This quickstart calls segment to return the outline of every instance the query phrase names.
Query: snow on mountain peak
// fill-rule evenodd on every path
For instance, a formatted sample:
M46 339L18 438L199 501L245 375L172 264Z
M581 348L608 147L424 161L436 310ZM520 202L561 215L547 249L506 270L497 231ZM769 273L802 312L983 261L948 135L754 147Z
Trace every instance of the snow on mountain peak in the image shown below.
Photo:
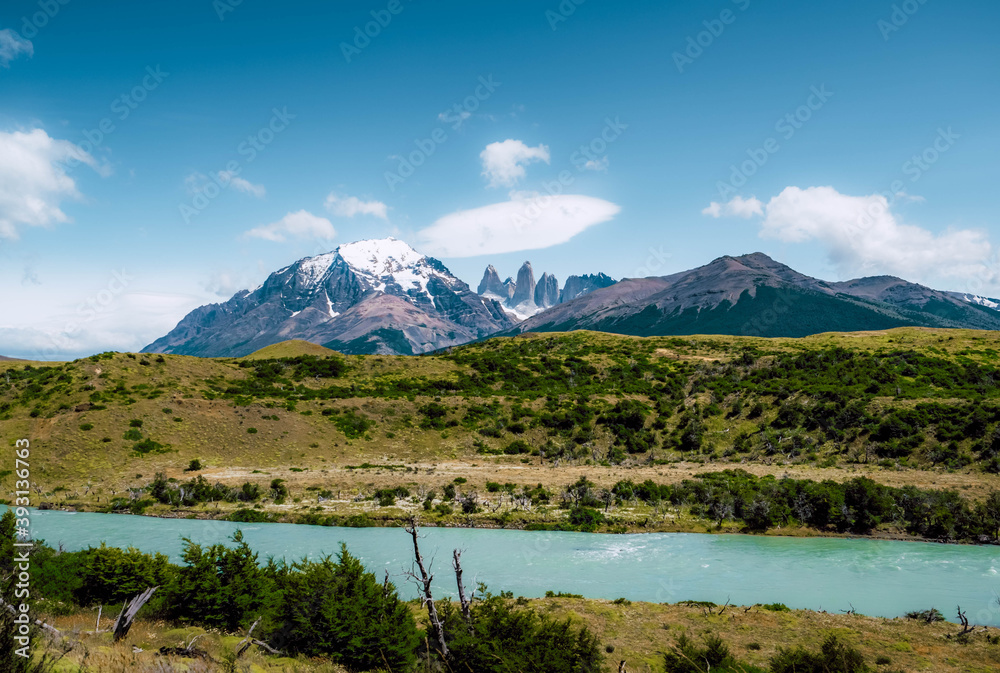
M426 257L417 252L407 244L392 237L382 239L364 240L341 245L337 250L341 258L356 270L379 277L392 274L404 268L414 266Z
M334 262L336 257L336 253L326 253L317 256L303 259L300 263L297 270L298 280L303 287L311 288L316 286L322 279L330 267Z

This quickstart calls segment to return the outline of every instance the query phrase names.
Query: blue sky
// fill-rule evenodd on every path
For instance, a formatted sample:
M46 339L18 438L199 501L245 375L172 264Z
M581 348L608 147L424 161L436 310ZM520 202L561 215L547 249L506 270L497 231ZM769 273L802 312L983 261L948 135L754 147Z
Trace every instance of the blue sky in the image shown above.
M137 349L169 330L189 309L257 284L277 267L353 240L393 235L440 259L474 287L487 263L512 276L524 259L558 276L602 271L616 277L662 275L703 264L718 256L761 250L805 273L831 279L890 273L945 289L1000 295L995 212L1000 5L985 0L809 3L786 1L636 2L297 2L185 0L159 3L7 0L0 8L0 354L56 358L109 349ZM402 160L420 162L409 174Z

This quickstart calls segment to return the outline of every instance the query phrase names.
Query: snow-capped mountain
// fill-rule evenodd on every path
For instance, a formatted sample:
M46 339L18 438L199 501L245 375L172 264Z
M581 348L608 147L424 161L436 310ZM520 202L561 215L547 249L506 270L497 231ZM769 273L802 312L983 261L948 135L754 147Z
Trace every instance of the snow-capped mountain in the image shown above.
M529 261L525 261L518 271L516 282L511 276L502 282L495 267L491 263L486 269L478 288L478 294L498 301L518 320L524 320L552 307L584 295L595 290L615 284L615 280L602 273L595 274L573 275L567 279L565 288L560 292L558 280L551 274L544 272L536 283L532 266Z
M391 238L346 243L331 252L303 259L273 273L257 289L240 291L225 303L202 306L188 314L170 333L146 347L145 351L217 357L243 356L267 345L294 338L304 339L348 353L419 353L471 341L510 327L514 323L497 301L479 296L437 260L419 253L404 242Z
M968 303L973 304L1000 311L1000 299L991 298L978 295L971 295L966 293L950 292L950 294Z

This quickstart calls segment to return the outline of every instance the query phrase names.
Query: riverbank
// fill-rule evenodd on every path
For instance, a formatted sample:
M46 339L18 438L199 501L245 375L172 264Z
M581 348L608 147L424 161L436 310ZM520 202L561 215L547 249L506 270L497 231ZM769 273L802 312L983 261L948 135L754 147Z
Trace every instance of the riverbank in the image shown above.
M801 610L784 610L779 606L757 607L665 604L555 597L529 600L527 604L535 610L587 625L598 637L604 654L604 671L618 671L618 662L625 660L629 672L658 673L664 671L662 652L668 651L683 633L699 642L704 634L719 634L739 660L762 667L779 649L800 646L816 651L827 636L834 635L861 651L868 665L879 670L926 671L945 673L988 673L1000 667L1000 629L979 628L959 638L960 626L947 622L927 623L904 618L891 619ZM138 620L125 640L113 645L109 633L93 633L97 611L87 610L48 620L78 643L55 667L56 672L120 670L165 673L217 670L230 658L243 634L227 634L193 627L179 628L162 621ZM320 659L293 659L264 654L256 646L239 660L255 673L297 671L303 673L342 673L346 670ZM160 655L160 648L184 648L195 638L194 646L207 657L195 659L174 654ZM426 614L416 602L410 604L419 620ZM114 611L108 609L101 626L106 629ZM59 647L50 643L49 652L56 653ZM86 669L79 666L86 658Z
M607 533L748 533L796 537L854 537L912 541L996 543L996 526L984 523L1000 519L999 476L853 466L847 469L773 465L681 464L638 466L557 466L505 460L478 462L456 460L442 463L333 465L318 470L219 468L159 472L141 488L122 491L95 488L82 492L44 493L41 507L75 511L142 514L166 518L293 523L349 527L400 526L416 515L427 526L529 530L570 530Z
M532 531L565 531L615 535L628 534L679 533L714 535L742 535L764 537L853 539L932 543L958 545L978 544L997 545L996 541L977 543L965 541L935 539L911 535L900 529L880 530L864 535L792 525L761 531L751 531L737 522L727 521L721 526L704 519L676 514L666 522L617 520L594 528L583 528L564 523L553 523L552 519L563 517L569 510L550 510L544 518L530 515L508 519L482 513L470 515L427 515L418 509L394 513L378 509L357 511L346 506L339 513L336 507L323 509L325 515L318 521L313 513L304 515L277 508L264 508L257 510L263 518L248 520L245 508L191 508L147 510L140 514L126 512L112 512L98 506L52 507L47 502L44 508L53 511L109 514L179 520L220 521L234 521L238 523L275 523L334 526L357 528L402 528L410 522L410 515L415 516L422 527L439 528Z

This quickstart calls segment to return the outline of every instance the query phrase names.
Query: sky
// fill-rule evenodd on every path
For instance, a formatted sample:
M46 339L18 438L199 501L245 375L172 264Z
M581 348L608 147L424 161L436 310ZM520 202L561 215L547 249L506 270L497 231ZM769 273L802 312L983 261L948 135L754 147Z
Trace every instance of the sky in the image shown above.
M394 236L441 260L475 289L488 263L506 277L529 259L537 276L604 272L616 278L663 275L699 266L717 257L762 251L804 273L833 281L888 273L938 288L1000 297L1000 229L996 214L1000 87L1000 3L988 0L845 0L835 3L741 0L695 2L580 0L454 2L421 0L342 1L184 0L164 1L6 0L0 7L0 355L60 360L108 350L137 350L170 330L189 310L255 286L279 267L354 240Z

